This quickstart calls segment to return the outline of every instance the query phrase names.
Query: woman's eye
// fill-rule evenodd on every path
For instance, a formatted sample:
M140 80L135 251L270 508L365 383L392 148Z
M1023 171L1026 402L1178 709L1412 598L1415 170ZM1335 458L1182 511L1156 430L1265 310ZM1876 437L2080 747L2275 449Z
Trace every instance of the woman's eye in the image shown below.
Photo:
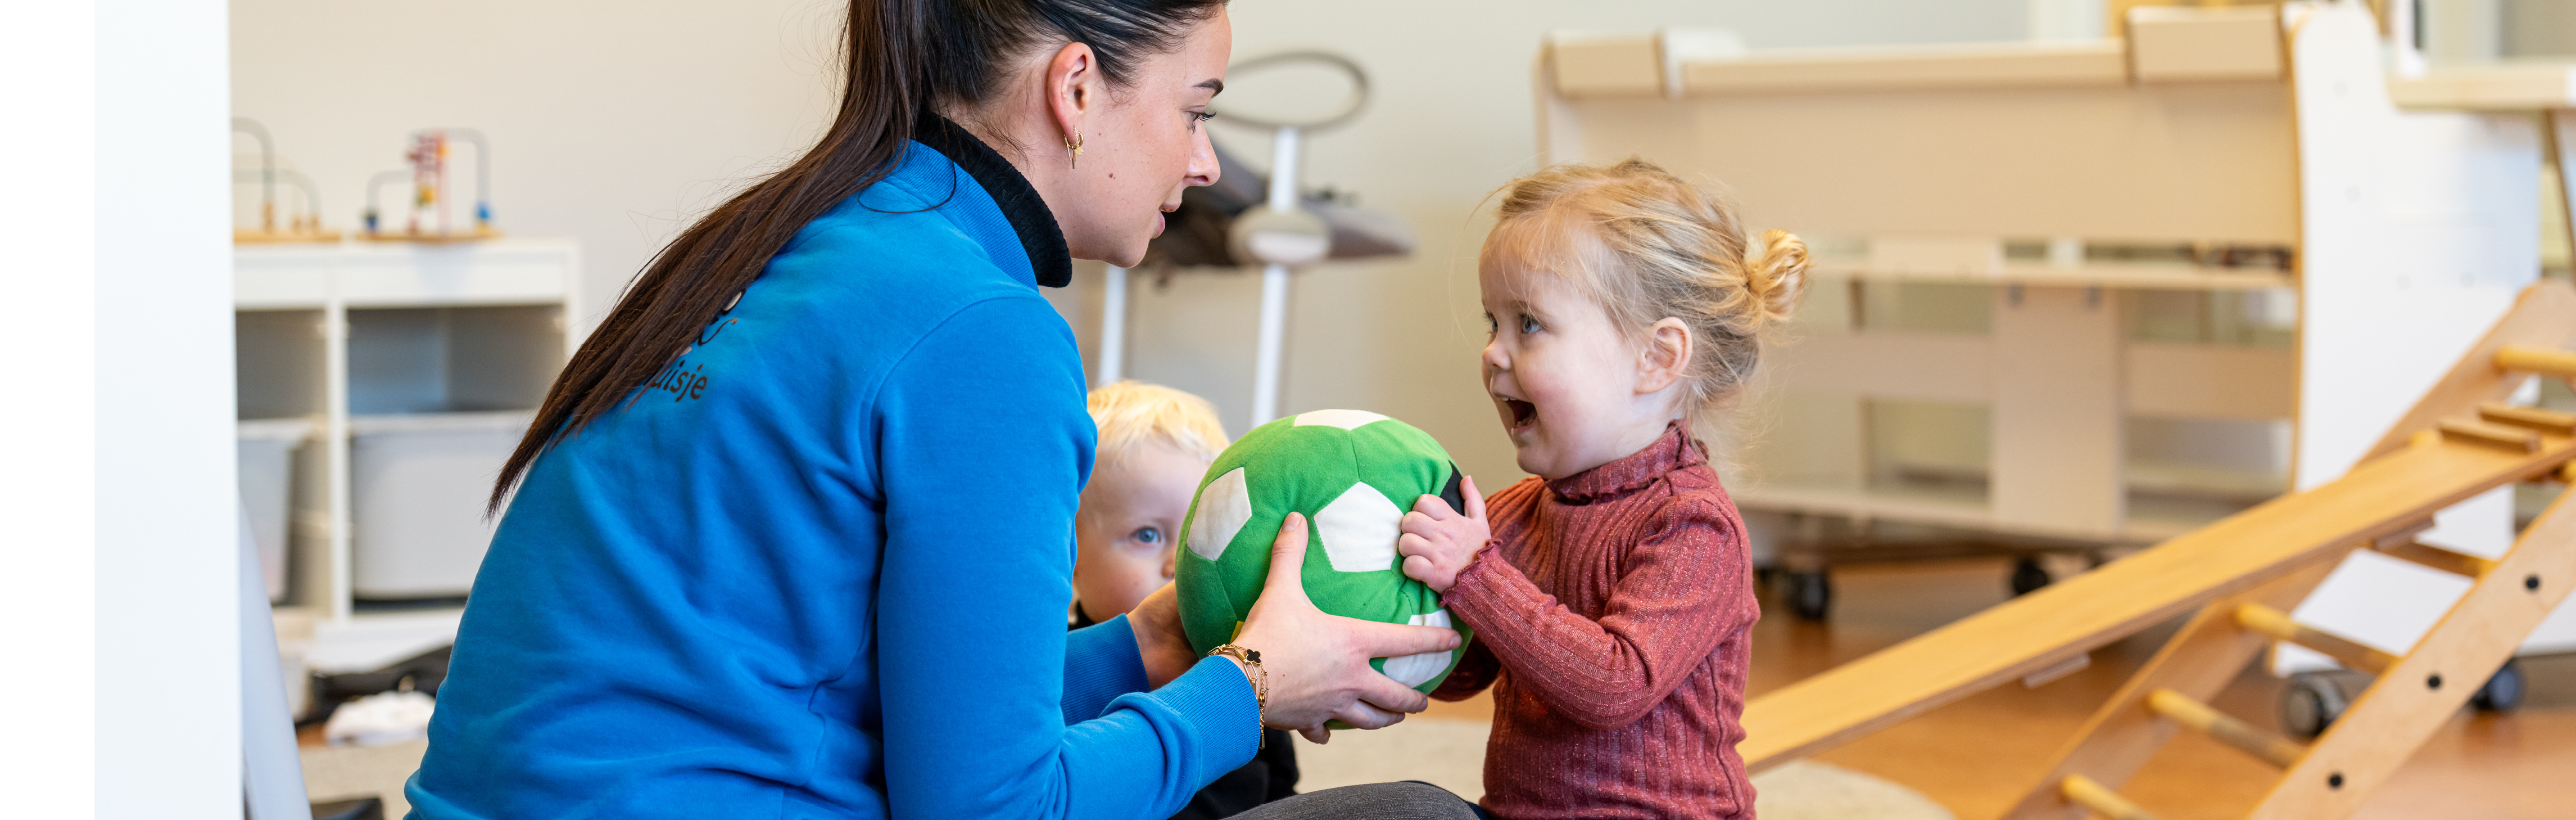
M1217 115L1212 112L1200 111L1198 112L1184 112L1190 116L1190 127L1195 132L1202 123L1215 119Z
M1533 317L1523 316L1520 321L1519 330L1523 335L1534 334L1540 330L1540 325Z
M1139 530L1134 533L1133 538L1136 542L1147 544L1154 544L1162 542L1162 534L1158 528L1148 527Z

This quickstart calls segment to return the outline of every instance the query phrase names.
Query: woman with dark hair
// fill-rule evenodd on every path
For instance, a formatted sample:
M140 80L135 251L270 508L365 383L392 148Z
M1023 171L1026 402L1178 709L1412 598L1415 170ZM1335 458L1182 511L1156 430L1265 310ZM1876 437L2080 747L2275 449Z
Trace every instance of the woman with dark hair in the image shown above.
M1223 654L1197 658L1181 634L1170 588L1109 623L1065 633L1074 511L1095 444L1072 334L1035 289L1066 284L1071 256L1135 264L1186 186L1211 184L1219 171L1202 128L1232 46L1224 5L1215 0L853 0L848 17L847 83L835 121L808 154L704 216L657 256L566 367L493 491L495 508L516 488L475 584L431 729L431 749L406 790L417 818L658 817L1163 817L1209 781L1253 758L1264 724L1322 737L1327 719L1380 728L1424 707L1425 697L1369 668L1368 659L1453 648L1452 631L1328 617L1305 600L1299 583L1306 524L1292 517L1280 533L1271 589ZM1388 784L1299 795L1244 817L1467 817L1472 808L1433 786Z

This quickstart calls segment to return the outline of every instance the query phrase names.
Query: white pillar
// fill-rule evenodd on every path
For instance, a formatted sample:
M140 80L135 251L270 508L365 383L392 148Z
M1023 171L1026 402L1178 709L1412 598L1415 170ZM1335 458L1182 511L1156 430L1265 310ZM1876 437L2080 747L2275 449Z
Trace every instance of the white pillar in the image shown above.
M1263 294L1260 316L1252 423L1255 427L1277 418L1280 388L1290 271L1286 265L1266 265L1263 274Z
M1286 265L1272 264L1264 267L1252 420L1252 426L1258 426L1276 418L1278 413L1290 271ZM1296 181L1300 132L1296 127L1283 127L1276 131L1267 205L1270 210L1284 212L1297 208Z
M1095 370L1095 387L1107 386L1123 379L1130 270L1112 265L1105 268L1104 291L1098 351L1099 360Z
M240 818L243 794L231 253L231 150L227 4L221 0L60 0L0 5L0 76L13 77L7 95L12 127L0 132L0 155L44 158L16 170L0 215L13 240L5 267L23 354L9 364L19 395L0 415L11 431L10 469L0 472L0 515L9 520L10 591L0 597L0 650L10 660L0 680L0 719L10 751L0 753L0 789L11 817Z

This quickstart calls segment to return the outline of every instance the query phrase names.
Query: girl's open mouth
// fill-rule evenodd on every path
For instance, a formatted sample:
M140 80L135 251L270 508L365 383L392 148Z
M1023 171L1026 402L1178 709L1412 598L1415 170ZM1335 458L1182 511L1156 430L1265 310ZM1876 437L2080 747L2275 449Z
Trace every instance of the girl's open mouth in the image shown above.
M1510 427L1516 429L1527 426L1535 419L1536 411L1534 404L1526 401L1505 398L1502 402L1510 418Z

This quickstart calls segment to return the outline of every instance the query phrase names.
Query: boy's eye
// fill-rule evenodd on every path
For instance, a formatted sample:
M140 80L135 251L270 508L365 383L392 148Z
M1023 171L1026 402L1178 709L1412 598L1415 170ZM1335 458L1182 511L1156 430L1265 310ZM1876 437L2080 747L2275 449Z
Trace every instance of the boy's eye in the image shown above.
M1537 333L1540 329L1540 325L1534 317L1524 316L1520 319L1519 330L1524 335Z
M1160 543L1162 539L1162 534L1158 528L1147 527L1137 530L1132 536L1134 540L1140 543L1151 544Z

